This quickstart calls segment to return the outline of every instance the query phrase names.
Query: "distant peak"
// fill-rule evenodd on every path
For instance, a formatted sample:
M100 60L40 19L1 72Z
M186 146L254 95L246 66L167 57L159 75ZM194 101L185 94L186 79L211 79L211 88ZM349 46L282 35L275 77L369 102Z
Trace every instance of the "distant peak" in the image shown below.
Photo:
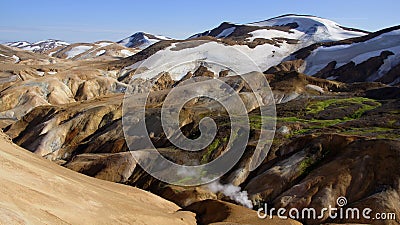
M159 35L155 35L145 32L141 31L135 33L128 37L117 42L117 43L122 45L126 47L143 49L159 41L166 40L171 40L171 38Z

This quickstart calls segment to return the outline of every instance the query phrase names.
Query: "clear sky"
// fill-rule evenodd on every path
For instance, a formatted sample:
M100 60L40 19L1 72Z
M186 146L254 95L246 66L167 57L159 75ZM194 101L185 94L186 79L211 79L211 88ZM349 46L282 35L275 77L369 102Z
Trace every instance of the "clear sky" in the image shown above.
M163 1L151 0L147 1L121 0L102 1L88 0L0 0L0 42L21 40L34 41L52 38L64 40L70 42L89 42L101 40L117 41L138 31L143 31L155 34L160 34L175 38L185 38L195 33L201 32L218 26L221 22L226 21L237 23L245 23L258 21L288 13L303 14L309 14L333 20L345 26L374 31L387 27L400 24L400 0L276 0L228 1L224 0L178 1L170 0Z

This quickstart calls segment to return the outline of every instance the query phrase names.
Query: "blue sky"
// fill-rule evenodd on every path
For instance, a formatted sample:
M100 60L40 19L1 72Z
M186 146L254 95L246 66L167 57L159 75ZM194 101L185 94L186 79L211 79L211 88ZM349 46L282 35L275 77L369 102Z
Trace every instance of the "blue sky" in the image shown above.
M160 34L176 38L185 38L191 35L217 26L224 21L239 23L255 22L288 13L309 14L333 20L344 26L353 27L374 31L387 27L400 24L400 0L336 0L332 1L316 0L277 0L229 1L208 0L196 1L161 1L153 0L149 1L117 0L110 1L92 0L44 0L36 1L32 0L14 1L0 0L0 42L20 40L36 41L50 38L59 39L71 42L90 42L100 40L108 40L117 41L138 31L144 31L155 34Z

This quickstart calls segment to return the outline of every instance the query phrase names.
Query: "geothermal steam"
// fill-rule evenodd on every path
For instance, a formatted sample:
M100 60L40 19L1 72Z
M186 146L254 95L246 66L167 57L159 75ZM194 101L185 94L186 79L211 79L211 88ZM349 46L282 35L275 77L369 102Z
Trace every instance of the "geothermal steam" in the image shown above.
M237 186L230 184L222 184L217 180L207 185L207 188L211 191L215 193L219 192L230 198L232 200L244 206L249 208L253 208L253 204L252 204L251 200L249 200L247 191L241 191L241 188Z

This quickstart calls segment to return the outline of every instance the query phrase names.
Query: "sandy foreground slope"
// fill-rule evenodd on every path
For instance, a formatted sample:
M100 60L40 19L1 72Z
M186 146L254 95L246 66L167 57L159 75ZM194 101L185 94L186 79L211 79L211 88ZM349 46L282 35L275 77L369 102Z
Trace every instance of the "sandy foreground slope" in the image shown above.
M196 224L195 216L192 212L180 211L178 206L157 196L135 188L96 179L74 172L45 160L13 144L4 134L0 132L0 224Z

